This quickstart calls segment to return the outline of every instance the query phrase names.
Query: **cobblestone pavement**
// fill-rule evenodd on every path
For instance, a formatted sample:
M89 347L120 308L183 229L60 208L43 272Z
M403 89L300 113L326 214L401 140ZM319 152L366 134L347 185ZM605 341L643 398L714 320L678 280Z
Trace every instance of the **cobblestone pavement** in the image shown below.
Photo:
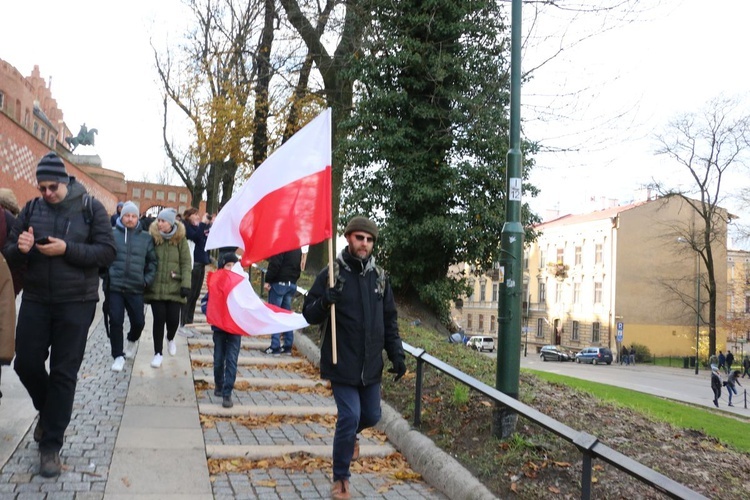
M37 444L32 437L35 421L18 447L0 471L0 499L98 500L103 498L118 431L124 410L131 372L131 363L126 364L126 369L118 373L111 370L110 344L101 321L90 334L78 379L72 417L61 453L63 472L58 478L44 478L38 474L40 457ZM125 332L129 328L126 320Z

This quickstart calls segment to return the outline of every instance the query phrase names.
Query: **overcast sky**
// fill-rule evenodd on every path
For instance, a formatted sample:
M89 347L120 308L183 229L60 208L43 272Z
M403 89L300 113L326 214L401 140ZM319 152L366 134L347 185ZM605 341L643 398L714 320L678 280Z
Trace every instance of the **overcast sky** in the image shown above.
M652 133L662 131L667 121L677 113L693 111L721 92L736 94L744 92L748 84L748 63L736 56L750 46L750 32L745 25L750 17L750 3L746 0L661 0L660 7L643 14L636 22L595 37L563 53L534 74L534 79L523 87L522 110L525 134L552 149L575 149L576 152L539 154L532 182L543 190L542 196L531 204L541 215L554 206L565 212L580 212L591 208L585 200L602 197L628 201L639 186L668 173L669 165L653 155ZM5 2L2 9L3 23L0 33L0 56L26 75L38 64L43 78L52 80L52 91L74 135L82 123L98 130L95 149L106 168L124 171L129 180L153 179L167 165L161 137L161 105L149 41L152 36L157 46L176 42L184 30L183 6L179 0L132 0L128 2L103 2L99 0L73 0L66 2L43 0L36 2ZM559 41L570 22L565 12L552 10L540 21L541 32L554 34L546 46L536 43L524 53L524 70L537 65ZM565 42L575 39L575 30L565 33ZM544 120L537 119L544 110L553 114ZM532 22L525 11L524 32Z

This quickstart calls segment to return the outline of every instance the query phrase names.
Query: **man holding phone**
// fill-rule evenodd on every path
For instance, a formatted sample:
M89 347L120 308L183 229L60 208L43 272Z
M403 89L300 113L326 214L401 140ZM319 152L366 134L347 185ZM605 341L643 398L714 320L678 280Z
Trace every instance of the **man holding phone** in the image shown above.
M21 268L25 265L24 288L16 331L16 355L14 367L40 416L33 434L41 453L40 475L55 478L61 471L60 453L65 431L71 418L78 371L83 359L88 331L93 319L99 295L99 268L108 266L114 259L116 251L108 213L98 200L90 197L92 217L89 221L83 208L86 189L66 173L64 162L52 151L40 160L36 173L40 197L28 202L14 224L3 251L11 266ZM45 364L48 357L51 362L48 374Z

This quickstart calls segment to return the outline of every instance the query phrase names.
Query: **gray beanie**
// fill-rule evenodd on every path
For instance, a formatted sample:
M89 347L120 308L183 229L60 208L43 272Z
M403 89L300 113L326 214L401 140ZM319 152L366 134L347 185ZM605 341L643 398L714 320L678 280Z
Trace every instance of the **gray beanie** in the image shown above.
M375 240L377 240L378 234L378 228L376 224L368 218L361 216L354 216L348 223L345 229L344 236L347 236L351 233L357 231L362 231L371 234Z
M128 201L123 204L122 209L120 213L120 217L121 217L127 214L133 214L137 216L139 216L139 210L137 205L131 201Z
M165 208L158 213L157 219L161 219L170 223L170 225L174 225L176 217L176 210L172 208Z
M65 184L69 184L69 177L65 169L64 164L57 154L50 152L41 159L37 166L36 176L38 182L45 181L53 181Z

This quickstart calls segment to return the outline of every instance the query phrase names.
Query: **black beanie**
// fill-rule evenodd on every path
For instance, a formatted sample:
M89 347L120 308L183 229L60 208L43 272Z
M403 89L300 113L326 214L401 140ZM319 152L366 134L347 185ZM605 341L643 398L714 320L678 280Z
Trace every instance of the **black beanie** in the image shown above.
M36 174L37 180L38 182L47 181L53 181L65 184L69 184L69 177L62 161L55 152L50 152L42 158L38 164Z
M229 262L235 263L239 261L237 255L233 252L228 252L223 254L219 257L218 264L218 269L223 269L224 265Z
M355 216L350 220L345 229L344 236L347 236L351 233L357 231L362 231L371 234L375 240L377 240L378 234L378 229L375 223L369 219L365 217L361 216Z

